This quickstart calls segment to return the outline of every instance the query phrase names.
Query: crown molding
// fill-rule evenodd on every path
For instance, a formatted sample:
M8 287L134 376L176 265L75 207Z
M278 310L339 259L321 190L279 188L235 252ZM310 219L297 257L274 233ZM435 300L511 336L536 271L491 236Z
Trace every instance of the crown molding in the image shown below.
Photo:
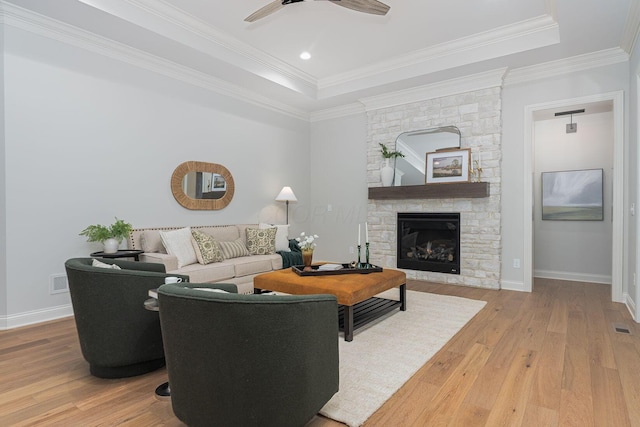
M620 46L626 53L631 54L633 51L640 32L640 2L636 1L632 1L623 32L623 35L621 41Z
M528 82L591 69L626 62L629 60L629 55L622 48L612 48L596 52L579 55L572 57L515 69L509 71L505 78L505 86L515 85Z
M244 69L248 69L264 78L268 79L274 75L278 76L276 83L315 99L317 95L317 79L309 74L302 71L262 51L242 42L228 34L177 8L163 0L121 0L120 4L124 3L116 15L130 20L134 14L131 10L130 6L145 12L145 16L151 15L159 18L161 22L152 22L148 19L138 18L133 22L145 28L149 28L188 46L199 49L205 53L215 56L222 56L225 61ZM116 0L110 0L112 9L117 4ZM92 0L79 0L88 3L93 4ZM115 9L108 12L116 14ZM226 52L217 52L221 48Z
M547 15L551 16L554 21L557 21L557 0L545 0L545 8Z
M227 96L298 119L308 121L310 116L307 112L256 94L241 87L203 73L95 34L20 7L4 1L0 1L0 17L4 24L101 55L119 61L189 84L223 95Z
M365 113L365 109L362 103L353 103L323 110L315 111L310 114L310 121L315 122L332 119L339 118L346 116L352 115L361 114Z
M395 73L399 70L422 65L429 68L420 70L420 74L442 70L482 60L558 43L559 39L559 30L558 23L550 16L546 15L495 29L416 51L381 62L372 66L362 68L319 80L318 85L318 91L327 91L331 88L351 84L358 80L374 78L385 73L390 74ZM519 44L527 47L514 50L514 46Z
M401 105L463 93L490 88L501 87L507 68L505 67L485 72L425 85L372 97L363 98L358 101L363 103L366 111L369 111Z

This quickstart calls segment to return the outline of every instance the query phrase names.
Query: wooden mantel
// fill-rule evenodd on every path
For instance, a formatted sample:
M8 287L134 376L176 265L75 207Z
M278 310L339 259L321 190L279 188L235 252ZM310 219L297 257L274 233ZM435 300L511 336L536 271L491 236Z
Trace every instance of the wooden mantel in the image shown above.
M448 198L481 198L490 197L489 189L490 187L488 182L464 182L460 183L449 183L420 185L385 187L368 187L368 199L390 200L395 199L425 199Z

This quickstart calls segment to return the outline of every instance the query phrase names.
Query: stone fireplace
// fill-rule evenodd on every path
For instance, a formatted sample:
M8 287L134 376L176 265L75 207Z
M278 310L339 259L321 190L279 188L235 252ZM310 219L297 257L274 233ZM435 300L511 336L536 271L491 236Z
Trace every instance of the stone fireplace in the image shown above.
M395 148L396 137L402 132L451 125L457 126L461 132L461 148L470 148L474 156L481 152L483 172L481 181L489 183L489 196L480 198L441 195L411 198L370 198L367 210L371 247L371 262L382 267L399 268L406 272L408 278L444 283L499 289L501 268L501 230L500 226L501 180L501 86L491 87L394 106L367 110L367 179L369 187L381 187L380 170L383 160L379 152L379 143L384 143L391 149ZM398 213L459 213L459 248L457 272L427 271L417 269L398 258L398 232L396 221ZM455 184L429 184L443 186Z

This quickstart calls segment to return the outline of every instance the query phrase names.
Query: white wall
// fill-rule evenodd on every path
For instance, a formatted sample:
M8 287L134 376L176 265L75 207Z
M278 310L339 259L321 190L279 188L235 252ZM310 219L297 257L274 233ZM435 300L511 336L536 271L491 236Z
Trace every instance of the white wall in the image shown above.
M4 84L0 84L0 319L5 317L8 309L7 298L7 283L6 278L7 274L6 263L6 184L5 139L5 128L4 124L5 120L5 107ZM4 29L0 27L0 82L4 82Z
M570 280L588 281L600 283L611 283L612 224L613 134L613 119L612 112L574 115L574 122L578 123L578 132L567 134L565 130L569 116L547 120L537 121L534 126L535 171L533 180L535 193L534 210L534 276ZM541 172L573 170L580 169L603 169L604 173L604 221L542 221L541 196Z
M309 124L144 71L135 67L46 39L8 28L4 70L5 86L6 224L7 270L2 279L7 308L0 326L13 326L55 317L69 310L69 294L48 295L50 275L64 273L63 262L70 257L85 256L101 247L87 242L77 234L88 224L113 222L115 216L132 223L134 227L244 223L266 220L264 213L284 209L284 205L274 200L283 185L295 185L299 207L309 206ZM188 159L224 164L231 171L236 185L235 196L228 207L219 211L191 211L179 206L170 192L170 177L176 166Z
M524 177L522 172L525 156L524 149L525 145L524 110L526 106L591 95L613 92L622 90L628 94L629 80L628 63L616 64L554 77L516 84L509 84L508 75L503 92L503 144L503 195L502 212L503 256L502 275L503 287L515 289L522 288L524 282L523 269L513 267L512 259L522 259L524 252L524 198L533 196L524 192ZM625 107L625 124L628 119ZM625 145L629 144L625 134ZM635 244L635 238L629 244ZM628 251L628 246L623 250Z
M640 162L638 145L640 141L640 105L640 86L639 82L640 76L640 43L636 42L630 60L629 112L629 152L625 159L629 165L629 185L627 209L633 204L637 213L629 218L626 235L629 243L627 253L629 262L627 271L628 283L627 301L634 315L636 322L640 322L640 287L637 282L633 280L637 273L640 262L640 241L638 237L638 221L640 221L640 213L638 204L640 188L638 169Z
M357 259L356 255L358 224L366 222L368 197L367 186L366 118L364 113L311 123L311 159L310 163L312 211L296 210L296 216L310 214L310 230L301 230L298 224L292 224L292 230L312 232L320 236L314 258L339 262L349 262ZM349 252L350 247L354 247L354 253ZM330 204L332 211L327 211Z

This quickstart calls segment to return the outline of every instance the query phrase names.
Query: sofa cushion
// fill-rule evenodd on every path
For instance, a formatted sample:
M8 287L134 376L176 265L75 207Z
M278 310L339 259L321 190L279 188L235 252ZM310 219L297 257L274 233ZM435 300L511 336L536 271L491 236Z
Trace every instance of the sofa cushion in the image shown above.
M144 253L140 255L140 261L148 263L159 263L165 265L165 271L169 271L178 269L177 258L171 255L162 253Z
M197 230L192 230L192 243L197 259L200 264L208 264L212 262L219 262L224 260L224 256L218 242L212 236Z
M249 256L250 254L243 240L240 238L233 241L219 241L219 244L222 249L225 258L230 259L245 256Z
M251 255L266 255L275 253L275 241L277 229L274 227L270 228L246 228L247 244L247 248Z
M209 283L232 279L235 274L235 268L232 262L226 261L203 265L196 263L189 265L174 271L167 271L168 274L183 274L189 276L189 281L193 283Z
M214 238L219 242L224 241L232 241L236 240L241 237L239 230L234 224L229 226L220 226L202 227L198 227L198 230L210 235Z
M222 289L212 288L206 288L196 287L190 289L206 291L210 292L219 293L229 293L229 292Z
M192 235L190 227L187 227L172 231L159 231L164 246L169 254L175 256L178 262L178 269L197 262L197 258L191 242Z
M225 261L226 262L233 263L235 270L235 276L238 277L246 276L271 271L273 270L273 257L282 258L278 255L254 255L256 256L242 257Z
M115 269L119 270L121 269L118 265L114 264L110 264L99 261L97 259L93 259L92 262L92 266L95 267L110 269Z
M270 228L274 227L277 229L276 234L275 247L275 251L283 251L290 252L289 243L289 225L273 225L265 223L260 223L258 228Z
M167 253L163 244L160 234L158 230L149 230L143 232L140 238L141 245L144 252L151 253Z

